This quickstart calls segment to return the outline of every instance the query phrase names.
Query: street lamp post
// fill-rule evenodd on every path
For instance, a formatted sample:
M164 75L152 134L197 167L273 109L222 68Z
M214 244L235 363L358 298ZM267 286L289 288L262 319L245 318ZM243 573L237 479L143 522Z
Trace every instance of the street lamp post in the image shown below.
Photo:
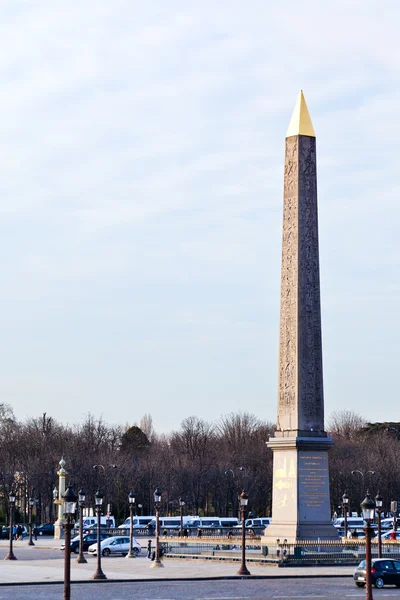
M101 538L100 534L101 524L101 510L103 499L103 494L99 489L95 495L95 505L97 516L97 568L95 574L93 575L93 579L98 580L108 579L102 570L101 565Z
M28 501L29 509L29 540L28 544L29 546L33 546L35 545L32 539L32 512L35 502L34 498L30 497Z
M13 517L15 502L16 496L15 498L15 493L11 492L10 491L9 498L10 511L9 520L10 531L9 542L9 551L5 558L5 560L16 560L16 557L13 552Z
M142 516L142 509L143 505L142 504L138 504L138 508L140 511L140 516Z
M79 554L76 562L80 564L83 563L87 563L87 561L83 554L83 510L85 503L86 496L85 492L83 488L81 488L78 493L79 507Z
M381 528L381 515L383 508L383 499L379 492L379 490L375 498L375 500L376 509L378 516L378 558L382 558L382 549Z
M373 477L376 475L376 471L372 470L368 470L364 472L359 469L357 469L351 471L351 475L355 476L356 475L360 475L362 479L362 490L366 489L365 488L365 478L367 475L371 475L369 476Z
M39 522L38 516L39 512L39 498L37 497L36 496L34 500L35 506L35 526L36 528Z
M364 530L366 538L366 600L373 600L372 589L371 564L371 522L373 522L375 513L375 504L374 500L370 496L369 491L367 491L366 497L361 504L364 519L366 523Z
M155 560L153 561L151 566L156 568L165 566L161 563L160 557L159 534L159 510L161 502L162 492L157 488L154 493L154 501L156 512L156 539L155 556Z
M58 489L56 485L55 485L53 489L52 496L53 494L53 502L55 506L54 510L55 514L54 516L56 519L57 515L57 510L59 502L58 499Z
M70 574L71 552L71 531L74 525L73 520L76 511L77 497L73 490L71 485L69 485L66 491L63 495L63 511L66 518L65 529L65 543L64 566L64 600L70 600L71 596L71 579Z
M133 510L135 502L135 495L133 489L129 494L128 498L130 515L130 546L129 551L126 558L136 558L136 556L133 552Z
M342 497L342 509L344 520L344 537L347 538L348 531L347 522L347 518L349 502L349 499L346 493L347 492L345 492Z
M245 527L245 512L248 502L248 497L243 489L243 491L239 496L240 510L242 526L242 561L241 566L237 574L239 575L248 576L252 574L249 571L246 566L245 552L246 552Z
M183 534L183 509L185 505L185 502L182 495L181 496L179 499L180 515L180 535L182 538Z

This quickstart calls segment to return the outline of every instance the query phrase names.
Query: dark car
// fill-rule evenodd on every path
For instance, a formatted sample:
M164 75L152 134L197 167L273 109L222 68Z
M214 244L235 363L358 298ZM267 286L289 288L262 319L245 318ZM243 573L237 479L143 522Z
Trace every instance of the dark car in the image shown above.
M97 542L97 533L88 533L83 535L83 551L87 551L89 546ZM80 539L78 535L72 539L70 544L70 548L71 552L78 554L79 552L79 541ZM109 534L100 532L100 539L101 541L111 536ZM65 550L65 542L63 542L61 546L61 550Z
M84 527L83 530L84 533L88 533L97 532L97 522L89 527ZM100 524L100 528L101 532L102 533L106 532L109 528L106 524ZM74 532L78 533L79 531L79 526L77 529L75 526L74 531Z
M46 524L39 525L37 528L37 535L41 536L45 535L49 535L54 536L54 524L52 523L44 523Z
M371 576L373 585L377 588L382 588L386 585L394 585L400 588L400 561L384 559L372 559L371 564ZM359 587L364 587L366 584L366 561L362 560L354 572L354 578L355 584Z

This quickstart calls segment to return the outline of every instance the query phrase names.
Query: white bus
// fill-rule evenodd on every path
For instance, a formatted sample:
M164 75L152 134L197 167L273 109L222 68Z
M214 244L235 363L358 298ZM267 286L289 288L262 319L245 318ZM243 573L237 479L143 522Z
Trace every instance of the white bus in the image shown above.
M180 516L172 517L167 517L159 516L159 523L161 532L163 528L170 529L180 529ZM183 516L182 520L183 522L183 527L188 527L188 522L193 519L197 519L200 517L188 516ZM151 528L155 531L156 523L156 519L154 516L150 523Z
M239 522L237 518L233 517L195 517L197 518L192 518L186 523L186 527L191 528L211 528L215 529L220 528L231 528L237 526Z

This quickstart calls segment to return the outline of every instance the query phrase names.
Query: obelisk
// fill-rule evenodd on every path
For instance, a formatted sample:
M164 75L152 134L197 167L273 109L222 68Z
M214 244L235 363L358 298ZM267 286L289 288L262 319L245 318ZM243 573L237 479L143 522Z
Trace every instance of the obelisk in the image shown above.
M300 92L287 133L285 155L280 320L279 381L277 431L267 444L273 451L273 489L272 522L266 530L266 540L286 539L290 542L303 539L330 539L338 536L331 523L328 462L328 448L333 443L324 430L324 412L318 230L316 158L316 138L303 93Z

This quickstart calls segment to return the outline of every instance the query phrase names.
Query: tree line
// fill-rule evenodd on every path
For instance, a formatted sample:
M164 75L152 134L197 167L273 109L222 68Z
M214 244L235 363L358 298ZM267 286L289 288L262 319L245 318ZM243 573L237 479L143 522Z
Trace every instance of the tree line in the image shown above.
M157 486L163 491L161 514L175 515L179 513L179 497L185 501L185 514L231 516L238 516L238 494L244 488L249 496L249 510L259 516L270 516L272 503L272 452L266 445L276 426L247 413L231 413L212 423L194 416L184 419L178 429L168 434L156 434L150 415L144 415L138 425L126 426L110 424L89 414L82 423L63 424L44 413L40 417L17 421L10 405L0 404L0 518L5 521L8 508L8 495L12 489L16 494L20 521L26 521L29 496L37 499L35 522L45 522L56 518L53 500L53 488L58 485L58 463L63 456L68 473L67 483L72 483L76 492L82 488L86 491L87 506L93 506L95 492L99 488L104 492L105 506L110 503L116 520L121 521L128 515L128 494L133 489L135 493L135 510L137 514L154 515L153 493ZM350 511L359 512L367 487L374 496L379 490L388 509L392 500L400 499L400 424L369 424L349 410L333 414L327 424L335 443L329 455L331 500L332 513L339 513L344 491L350 497Z

